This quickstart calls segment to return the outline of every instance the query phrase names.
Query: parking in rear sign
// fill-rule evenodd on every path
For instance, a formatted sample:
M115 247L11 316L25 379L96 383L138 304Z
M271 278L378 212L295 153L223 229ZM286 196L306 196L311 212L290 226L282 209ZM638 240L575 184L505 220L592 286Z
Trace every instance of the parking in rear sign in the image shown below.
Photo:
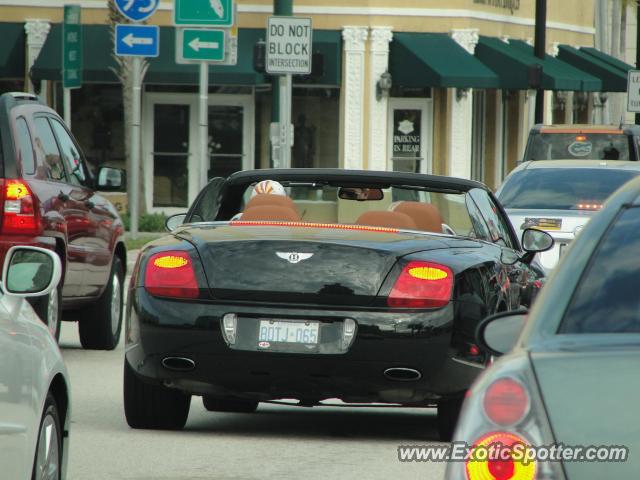
M115 49L116 55L121 56L158 57L159 53L159 26L139 25L117 24L115 30L116 34L115 39Z

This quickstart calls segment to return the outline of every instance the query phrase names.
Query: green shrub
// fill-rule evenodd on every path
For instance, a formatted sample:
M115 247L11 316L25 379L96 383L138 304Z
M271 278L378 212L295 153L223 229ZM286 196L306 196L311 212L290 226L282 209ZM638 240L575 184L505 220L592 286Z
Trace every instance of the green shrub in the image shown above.
M138 230L141 232L165 232L165 223L167 216L163 214L144 214L139 217L138 226ZM126 230L130 231L130 217L128 213L123 213L121 217Z

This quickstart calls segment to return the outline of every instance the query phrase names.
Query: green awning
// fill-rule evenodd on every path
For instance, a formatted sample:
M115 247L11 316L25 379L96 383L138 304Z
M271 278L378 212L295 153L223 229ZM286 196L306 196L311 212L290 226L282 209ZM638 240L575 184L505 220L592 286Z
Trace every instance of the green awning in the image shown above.
M113 45L109 25L84 25L82 32L84 45L83 52L84 69L83 78L84 82L103 83L114 83L119 81L113 71L116 67ZM255 85L269 83L267 76L255 72L253 68L253 48L256 42L267 37L264 29L239 29L238 50L238 63L234 66L225 66L215 65L210 67L210 85ZM175 62L175 27L160 27L160 57L148 59L149 67L144 79L144 84L189 85L197 85L199 80L197 65L180 65ZM341 40L339 32L316 30L313 35L313 52L324 54L323 74L319 76L297 77L295 83L300 82L327 85L339 85L341 73L340 64ZM60 81L62 33L61 24L54 24L40 54L32 68L32 76L38 80L53 80Z
M499 75L501 88L508 89L526 89L531 88L529 78L531 65L542 65L542 89L547 90L558 90L581 91L585 88L583 81L584 76L587 85L591 85L591 79L584 74L556 61L547 55L544 60L535 57L532 47L524 48L522 44L528 47L526 43L513 40L507 43L498 38L481 36L475 50L475 56Z
M419 87L496 88L499 83L497 75L470 54L447 34L439 33L395 33L390 48L389 72L392 74L393 84L406 87Z
M23 23L8 23L2 22L0 25L0 36L3 44L0 50L0 78L5 79L20 79L25 77L25 38L26 36Z
M602 91L617 92L624 92L627 88L627 72L617 68L610 63L602 60L591 54L579 49L566 45L560 45L558 57L563 61L588 72L597 77L602 81Z
M631 70L635 68L631 65L626 63L613 56L600 51L595 48L591 47L581 47L579 50L585 52L606 63L608 63L614 67L626 73Z
M553 72L566 78L573 78L579 80L581 83L580 91L593 92L602 90L602 82L598 77L594 76L563 61L545 53L544 66L544 70L552 69ZM511 45L524 51L531 56L535 56L533 47L522 40L509 40Z
M83 57L83 68L82 77L84 82L116 83L118 80L112 69L117 67L115 61L112 57L113 48L108 27L104 25L82 25ZM62 24L53 24L44 45L31 70L31 76L35 81L46 80L61 81L62 41Z

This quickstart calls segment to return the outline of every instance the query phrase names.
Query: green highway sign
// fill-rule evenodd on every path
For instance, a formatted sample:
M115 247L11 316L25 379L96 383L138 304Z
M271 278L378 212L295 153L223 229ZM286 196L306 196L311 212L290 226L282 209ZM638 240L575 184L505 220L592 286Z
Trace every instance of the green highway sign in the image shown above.
M82 83L82 44L80 19L81 13L81 7L78 5L64 5L64 11L63 34L63 59L62 63L63 67L62 75L63 83L63 88L80 88Z
M174 24L177 26L200 26L231 27L234 23L234 0L175 0L174 11Z
M223 62L225 59L225 43L226 33L224 30L202 29L178 29L176 50L176 63L209 62Z

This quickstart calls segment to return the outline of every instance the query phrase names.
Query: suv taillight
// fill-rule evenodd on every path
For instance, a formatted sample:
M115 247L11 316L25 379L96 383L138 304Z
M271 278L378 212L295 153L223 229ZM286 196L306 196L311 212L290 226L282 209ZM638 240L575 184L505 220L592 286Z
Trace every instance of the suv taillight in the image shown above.
M186 251L172 250L153 254L149 259L146 265L144 281L144 287L151 295L163 297L180 298L197 298L200 293L191 258Z
M403 269L396 281L387 299L387 306L395 308L439 308L448 304L451 298L453 286L453 273L449 267L431 262L419 261L410 261Z
M41 230L35 198L27 184L22 181L15 179L7 179L2 182L3 207L2 226L2 234L39 234Z

